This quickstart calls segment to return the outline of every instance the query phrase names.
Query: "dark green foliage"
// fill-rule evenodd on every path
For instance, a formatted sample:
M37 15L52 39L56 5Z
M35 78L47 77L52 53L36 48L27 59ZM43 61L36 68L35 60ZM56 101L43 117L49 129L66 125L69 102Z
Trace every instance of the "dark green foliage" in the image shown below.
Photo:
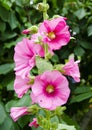
M75 59L81 59L80 65L81 78L81 82L78 84L73 84L72 89L71 96L68 103L67 104L67 109L66 113L70 116L66 118L64 117L63 117L66 122L76 126L77 130L79 130L80 129L75 122L80 123L85 113L88 112L90 104L92 103L92 0L48 0L49 6L50 4L50 8L48 11L49 16L52 17L55 13L56 15L58 14L64 16L68 18L67 23L69 24L70 28L71 36L75 37L74 41L73 38L68 45L68 46L63 47L59 52L55 51L56 55L52 58L51 62L56 63L60 63L64 62L65 57L67 59L70 54L73 53L75 54ZM19 104L23 105L27 105L26 98L29 104L29 99L26 94L23 99L18 100L16 95L15 95L13 90L14 74L13 67L14 69L14 63L13 59L14 51L14 47L17 43L19 41L24 37L21 33L22 30L29 27L34 24L37 24L42 21L42 14L36 8L37 3L42 1L40 0L31 0L31 4L30 5L30 0L0 0L0 130L27 130L32 129L27 126L28 117L21 118L17 123L14 123L11 119L9 115L9 110L11 106L18 106ZM92 129L90 127L92 123L89 123L88 130ZM70 120L69 117L74 119L75 121ZM38 66L39 68L39 63Z

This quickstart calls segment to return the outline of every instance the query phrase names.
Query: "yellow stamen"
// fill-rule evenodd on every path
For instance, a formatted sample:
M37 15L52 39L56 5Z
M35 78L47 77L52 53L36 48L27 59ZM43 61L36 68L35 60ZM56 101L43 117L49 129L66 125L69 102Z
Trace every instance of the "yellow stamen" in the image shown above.
M50 93L54 92L54 86L50 85L49 84L46 88L46 90L49 94Z
M47 37L51 39L52 40L56 38L54 37L56 37L54 32L49 32L47 36L49 36Z

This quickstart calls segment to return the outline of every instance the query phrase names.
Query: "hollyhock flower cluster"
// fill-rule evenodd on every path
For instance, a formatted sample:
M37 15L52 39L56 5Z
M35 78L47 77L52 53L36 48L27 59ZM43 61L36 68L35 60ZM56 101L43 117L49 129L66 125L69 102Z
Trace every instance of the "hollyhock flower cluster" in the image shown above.
M15 70L14 68L16 76L14 84L14 89L20 99L27 91L28 91L31 86L29 83L31 79L29 78L30 76L30 71L35 65L35 57L37 54L42 57L44 56L44 51L42 47L40 46L42 45L36 44L35 44L32 42L33 41L26 38L24 38L20 43L19 41L15 48L14 60L15 62Z
M53 66L50 60L49 60L54 53L54 50L58 50L69 43L70 39L70 36L69 27L66 23L65 18L61 17L57 17L59 18L54 18L50 20L44 20L39 26L38 31L36 34L32 34L29 38L23 38L22 41L18 42L14 49L15 53L14 52L15 70L15 75L16 75L14 83L14 89L18 97L18 98L22 98L24 94L26 94L29 89L31 94L29 94L29 95L32 101L31 105L38 104L39 107L50 111L55 110L56 108L61 106L67 103L70 94L70 90L68 80L66 77L67 75L73 77L76 82L80 82L80 75L78 65L79 61L74 61L74 59L70 59L61 69L62 71L55 69L54 64ZM11 112L10 115L13 120L17 122L18 118L24 115L29 114L29 109L28 108L24 106L25 107L15 107L11 108ZM33 118L33 120L29 125L30 127L34 126L36 129L39 125L37 118ZM37 62L37 57L39 57L39 64L42 57L42 64L44 61L43 67L41 64L42 73L39 69ZM34 67L38 69L38 75L33 75L32 70ZM29 34L29 30L25 30L21 33L25 34ZM50 54L50 58L47 59L47 54ZM44 65L47 63L47 66ZM32 76L34 77L32 80Z

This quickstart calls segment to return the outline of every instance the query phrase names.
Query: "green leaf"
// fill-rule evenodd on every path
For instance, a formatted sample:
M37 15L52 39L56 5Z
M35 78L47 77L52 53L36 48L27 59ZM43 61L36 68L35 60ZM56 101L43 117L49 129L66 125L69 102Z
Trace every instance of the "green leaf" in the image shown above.
M56 54L52 56L51 61L54 63L58 63L59 61L59 59L57 55Z
M40 74L48 70L49 71L53 70L53 68L52 64L48 61L37 56L36 59L36 65L38 69L38 73Z
M4 8L5 7L0 6L0 16L3 21L8 22L8 17L9 19L10 12Z
M7 116L3 105L0 101L0 125L4 122ZM0 130L1 130L1 129L0 128ZM4 129L3 128L3 130L4 130Z
M10 108L13 107L15 107L17 102L17 100L12 100L8 102L5 106L7 112L10 112Z
M11 11L9 17L8 22L12 30L15 29L18 25L18 21L14 12L13 10L12 13Z
M22 0L17 0L15 1L16 5L17 5L21 7L24 6L22 4Z
M14 80L10 82L9 83L7 86L7 90L14 90L13 85L14 87Z
M92 43L87 41L80 41L80 44L83 48L92 50Z
M78 10L74 13L80 21L82 19L86 16L86 12L84 8L82 8Z
M6 48L10 49L11 47L16 45L16 42L14 41L9 42L11 43L5 43L4 48Z
M12 70L13 70L14 66L14 64L12 63L8 63L6 64L0 65L0 74L6 74Z
M86 93L85 93L78 95L74 97L73 96L71 100L70 103L79 102L80 102L87 99L92 97L92 92L88 92Z
M64 122L68 124L68 125L72 125L76 127L75 128L78 130L81 130L79 126L76 122L77 121L75 121L70 117L64 113L64 115L63 113L61 120L62 118L62 122Z
M9 1L5 0L1 0L1 3L4 8L8 10L10 10L12 5L13 4Z
M3 32L5 31L6 27L6 26L5 22L4 22L0 20L0 31Z
M73 33L74 31L77 35L78 34L80 33L80 29L78 25L77 24L73 26Z
M17 100L12 100L8 102L5 106L7 112L9 112L11 107L16 107L29 106L31 105L31 99L29 95L28 94L24 95L21 99Z
M14 124L12 120L8 115L2 125L0 125L0 130L17 130L14 128Z
M22 117L18 120L18 123L22 129L25 125L27 125L30 120L30 114L29 116L27 115L26 115Z
M76 94L84 93L91 92L92 91L92 87L88 86L79 86L81 87L77 87L74 92Z
M83 48L79 46L77 46L74 50L75 55L79 56L83 56L85 52Z
M59 123L59 120L57 116L55 116L51 118L51 121L52 123L55 122Z
M5 32L7 33L2 33L0 39L1 41L5 41L9 39L13 38L18 35L16 34L18 33L12 32Z
M5 43L4 48L8 48L9 49L13 46L14 46L24 38L26 36L20 36L19 39L18 37L16 41L12 41L9 43Z
M75 130L77 129L73 126L72 126L65 124L58 124L58 128L55 130Z
M92 36L92 25L91 25L90 26L89 25L87 29L88 35L88 36Z

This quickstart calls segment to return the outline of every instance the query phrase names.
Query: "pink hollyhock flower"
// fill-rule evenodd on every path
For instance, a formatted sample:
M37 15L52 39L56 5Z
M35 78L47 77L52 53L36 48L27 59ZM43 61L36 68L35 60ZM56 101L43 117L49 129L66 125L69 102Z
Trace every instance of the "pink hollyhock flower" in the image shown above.
M26 38L23 39L23 40L16 45L15 50L14 58L15 64L15 69L14 69L16 72L15 71L16 75L17 75L22 77L23 79L29 75L30 75L30 71L35 65L35 55L37 54L41 56L45 55L44 54L44 53L40 46L35 44L30 40Z
M18 98L21 98L26 92L27 94L27 92L31 87L30 83L30 79L28 78L22 79L21 76L16 76L14 83L14 89L18 96Z
M28 29L26 29L22 31L22 34L29 34L30 32L30 30Z
M34 48L33 50L34 45L31 41L26 38L23 39L23 40L16 45L15 50L14 58L15 64L15 69L14 70L16 71L16 75L21 76L23 78L27 77L29 75L30 71L35 65L35 53Z
M73 77L76 82L80 82L80 74L78 64L80 61L74 61L74 58L69 59L69 62L66 63L62 69L64 72L64 74L69 76Z
M27 109L27 107L12 107L10 111L11 113L10 114L11 118L15 121L17 121L19 117L23 116L27 114L28 114Z
M56 18L51 20L46 20L40 25L39 30L39 31L43 38L43 41L48 44L52 51L53 50L57 50L61 48L63 46L67 45L70 39L70 34L68 30L69 27L67 26L65 21L63 17L58 17L60 18Z
M34 126L36 128L39 126L37 122L37 118L33 118L33 121L30 123L29 124L30 127Z
M60 72L56 71L48 71L44 72L42 75L38 75L35 79L35 81L32 87L32 91L31 96L33 104L34 103L38 103L42 108L46 108L47 109L52 110L56 109L57 106L60 106L66 103L68 99L70 92L70 90L68 86L68 82L67 80Z

